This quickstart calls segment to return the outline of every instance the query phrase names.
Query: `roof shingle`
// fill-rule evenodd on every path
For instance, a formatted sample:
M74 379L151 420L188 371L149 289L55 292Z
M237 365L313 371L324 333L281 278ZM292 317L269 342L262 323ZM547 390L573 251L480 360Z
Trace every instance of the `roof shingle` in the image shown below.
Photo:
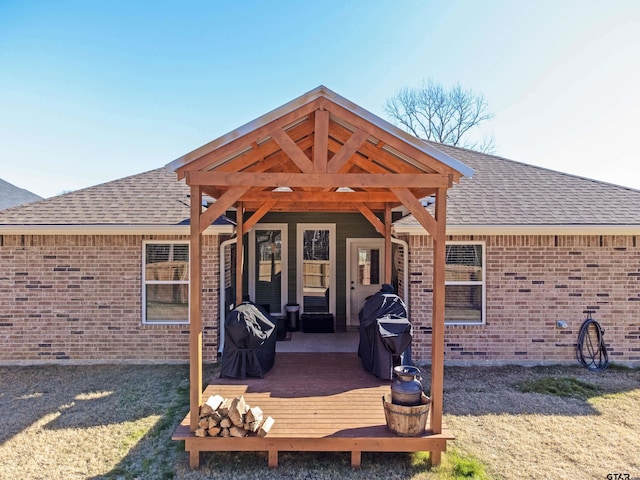
M475 170L473 178L462 178L460 185L454 185L448 192L447 225L452 226L510 226L627 225L640 226L640 191L525 164L504 158L440 144L432 145ZM0 227L10 225L100 225L104 226L145 225L163 226L188 224L189 214L190 192L184 181L177 181L175 174L163 168L153 170L22 206L0 211ZM397 222L398 226L419 225L411 215Z

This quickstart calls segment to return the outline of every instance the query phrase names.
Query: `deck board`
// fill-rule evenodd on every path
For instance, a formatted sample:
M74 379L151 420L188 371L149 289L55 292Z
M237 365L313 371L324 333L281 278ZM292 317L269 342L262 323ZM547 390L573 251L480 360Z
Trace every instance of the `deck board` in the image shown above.
M262 378L233 379L212 377L203 394L203 400L216 393L225 397L243 396L249 405L260 407L264 413L275 418L275 424L266 437L223 438L195 437L190 431L188 414L174 434L173 440L185 440L185 449L190 452L191 467L198 468L201 451L269 451L269 466L277 466L277 452L282 451L346 451L352 453L352 465L359 466L361 451L399 452L432 451L437 461L441 452L446 451L446 442L455 439L448 428L444 427L441 433L435 435L428 429L419 437L400 437L386 427L382 396L390 391L390 382L379 379L363 369L355 353L278 353L273 369Z

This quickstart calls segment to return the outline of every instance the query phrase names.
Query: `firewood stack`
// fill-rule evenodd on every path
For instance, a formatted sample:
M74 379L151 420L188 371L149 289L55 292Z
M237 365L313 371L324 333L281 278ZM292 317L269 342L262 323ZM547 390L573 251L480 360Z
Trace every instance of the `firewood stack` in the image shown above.
M250 407L245 401L243 396L226 399L219 395L213 395L200 407L198 427L194 434L199 437L244 437L248 435L265 437L274 424L274 419L270 416L264 417L260 407Z

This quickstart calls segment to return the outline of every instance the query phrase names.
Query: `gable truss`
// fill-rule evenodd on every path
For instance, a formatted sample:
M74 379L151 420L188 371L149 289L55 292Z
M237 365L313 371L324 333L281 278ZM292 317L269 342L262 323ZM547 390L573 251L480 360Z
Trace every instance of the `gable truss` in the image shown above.
M433 219L421 206L419 199L435 194L438 188L447 188L459 180L459 173L339 105L321 97L215 149L191 160L177 169L179 178L185 178L189 185L201 187L203 192L218 200L202 215L201 228L205 228L227 209L241 203L246 212L281 211L361 212L380 231L375 219L388 209L403 205L421 221L432 235L436 235Z

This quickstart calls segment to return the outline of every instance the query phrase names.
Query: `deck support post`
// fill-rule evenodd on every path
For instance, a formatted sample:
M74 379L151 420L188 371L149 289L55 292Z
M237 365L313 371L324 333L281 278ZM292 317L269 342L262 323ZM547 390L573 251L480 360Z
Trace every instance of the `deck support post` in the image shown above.
M431 430L438 435L442 431L443 387L444 365L444 326L445 304L445 267L446 245L446 204L447 188L437 188L435 211L437 234L433 242L433 293L432 346L431 385ZM433 458L439 460L439 455L432 452Z
M190 425L191 431L196 431L198 422L199 408L202 402L202 340L201 297L201 270L202 238L200 226L202 209L201 204L202 188L198 186L191 186L190 225L190 242L189 265L190 286L189 291L189 305L190 379Z
M193 449L189 451L190 466L193 470L199 468L200 464L200 451L195 449Z
M235 284L236 292L236 306L241 304L244 301L242 289L243 281L243 261L244 249L243 245L244 235L244 211L242 202L238 202L236 208L236 224L237 222L236 231L236 286Z
M392 278L392 246L391 235L392 217L391 206L387 203L385 206L384 216L385 238L385 243L384 248L385 252L385 277L384 282L387 284L391 284Z
M351 454L351 466L354 468L360 468L361 466L361 451L352 451Z
M268 466L271 468L277 468L278 466L278 450L273 450L273 449L268 451Z

